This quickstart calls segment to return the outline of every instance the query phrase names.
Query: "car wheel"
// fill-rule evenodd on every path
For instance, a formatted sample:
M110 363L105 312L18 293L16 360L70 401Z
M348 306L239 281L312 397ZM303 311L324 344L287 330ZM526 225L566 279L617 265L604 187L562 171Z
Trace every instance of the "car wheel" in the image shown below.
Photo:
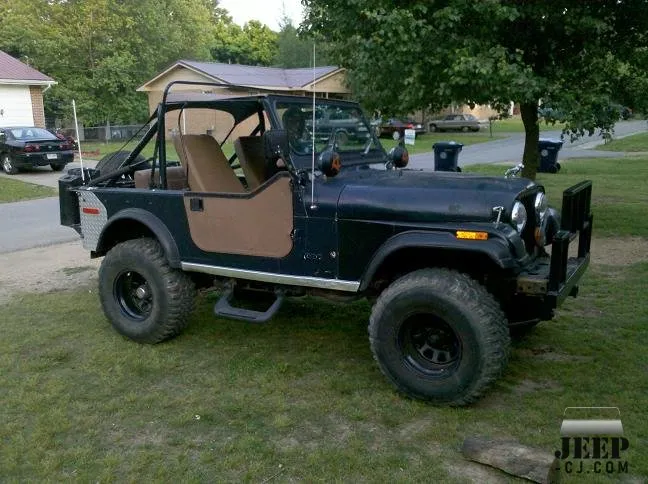
M2 167L4 172L10 175L16 174L19 171L17 167L15 167L10 156L7 154L3 154L2 157Z
M95 167L95 169L99 171L101 175L104 175L118 170L131 152L129 151L116 151L118 152L110 153L101 158ZM135 159L132 164L136 164L145 161L145 159L142 155L138 155Z
M398 141L401 137L400 132L398 131L393 131L392 135L392 139L396 141Z
M462 128L461 126L461 131L465 133L469 131L469 128L467 126L463 126Z
M380 295L372 311L369 327L371 349L382 372L395 387L410 397L435 403L455 406L468 404L478 399L503 371L508 361L510 339L506 317L495 299L477 282L464 274L444 269L423 269L411 273L395 281Z
M430 132L436 132L438 129L436 125L432 124L431 126L430 124Z
M193 305L195 290L192 280L186 273L170 268L161 245L154 239L143 238L126 241L118 244L107 253L99 269L99 294L103 310L113 326L119 333L137 342L154 344L176 336L186 327Z
M56 172L59 172L63 170L65 166L64 164L50 164L51 169Z

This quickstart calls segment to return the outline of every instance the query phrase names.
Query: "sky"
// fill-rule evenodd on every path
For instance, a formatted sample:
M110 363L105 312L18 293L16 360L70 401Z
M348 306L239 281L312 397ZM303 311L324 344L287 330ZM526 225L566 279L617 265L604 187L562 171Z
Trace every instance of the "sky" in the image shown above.
M287 14L293 21L293 25L296 26L300 23L302 14L302 8L300 0L219 0L219 6L227 10L234 21L236 23L242 26L246 21L253 20L258 20L266 25L273 30L279 31L279 23L284 5Z

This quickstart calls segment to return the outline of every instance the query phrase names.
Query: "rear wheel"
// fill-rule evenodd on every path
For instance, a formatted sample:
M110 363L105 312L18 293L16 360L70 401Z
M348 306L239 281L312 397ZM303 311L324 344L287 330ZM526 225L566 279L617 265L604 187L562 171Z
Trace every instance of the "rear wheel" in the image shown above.
M64 164L50 164L51 169L56 172L59 172L63 170L65 166Z
M1 159L2 161L2 167L4 172L11 175L18 173L18 168L14 165L12 160L10 156L7 154L3 154Z
M437 130L437 126L433 124L431 125L430 126L430 132L436 132Z
M194 285L190 277L181 271L170 268L162 248L156 240L143 238L123 242L118 244L109 251L102 262L99 272L99 291L101 303L105 314L119 333L135 341L143 343L157 343L176 336L186 327L192 309L195 292Z
M373 354L385 376L401 391L411 397L440 404L465 405L477 400L501 373L507 364L510 342L506 317L493 297L478 283L466 275L444 269L423 269L409 274L397 280L380 295L372 311L369 328L370 341Z

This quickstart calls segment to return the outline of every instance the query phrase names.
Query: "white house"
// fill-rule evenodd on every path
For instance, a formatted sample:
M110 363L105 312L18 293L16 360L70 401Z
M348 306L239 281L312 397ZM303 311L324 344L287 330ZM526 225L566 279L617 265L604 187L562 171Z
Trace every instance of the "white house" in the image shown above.
M45 127L45 121L43 103L43 92L56 83L53 79L45 75L4 52L0 50L0 126L17 126L15 125Z

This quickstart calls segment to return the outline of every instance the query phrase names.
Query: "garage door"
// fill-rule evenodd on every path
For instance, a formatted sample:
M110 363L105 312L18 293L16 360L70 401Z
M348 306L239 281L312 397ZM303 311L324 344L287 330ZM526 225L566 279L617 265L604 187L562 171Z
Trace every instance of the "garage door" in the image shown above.
M20 86L0 85L0 126L10 126L14 125L31 126L34 124L31 99L29 87L25 86Z

